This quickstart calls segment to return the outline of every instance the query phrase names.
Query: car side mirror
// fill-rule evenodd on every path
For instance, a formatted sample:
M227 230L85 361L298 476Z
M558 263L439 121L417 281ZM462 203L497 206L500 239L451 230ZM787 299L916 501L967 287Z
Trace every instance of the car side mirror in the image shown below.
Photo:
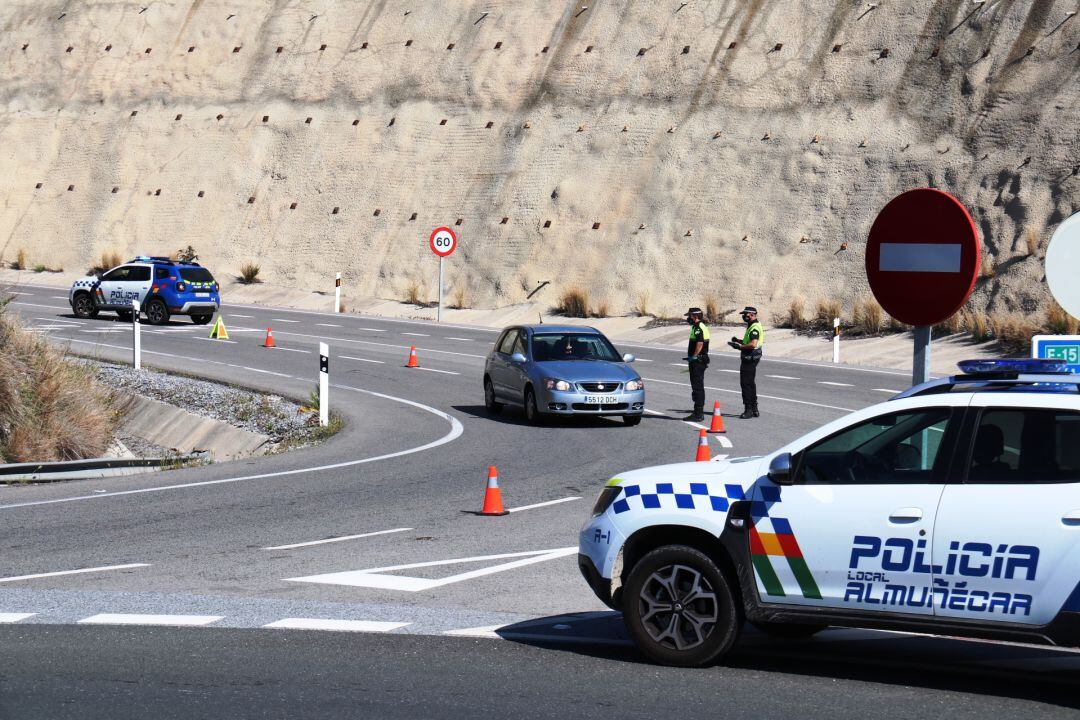
M635 361L636 357L632 354L624 354L622 360L626 363L631 363Z
M522 353L518 352L519 353L513 353L510 357L510 361L517 363L523 363L527 362L527 358Z
M781 453L772 459L768 471L768 476L771 481L778 485L789 485L793 484L792 469L792 457L790 453Z

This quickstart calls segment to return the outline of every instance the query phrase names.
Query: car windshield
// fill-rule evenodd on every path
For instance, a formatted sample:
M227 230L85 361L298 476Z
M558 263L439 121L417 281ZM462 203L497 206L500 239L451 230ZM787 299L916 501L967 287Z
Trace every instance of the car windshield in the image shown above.
M200 267L179 268L179 275L185 280L189 282L195 282L210 283L214 282L213 276L207 269Z
M533 360L538 362L562 360L598 360L619 362L621 358L615 349L605 337L597 334L573 333L546 333L542 334L534 334L532 340L532 348Z

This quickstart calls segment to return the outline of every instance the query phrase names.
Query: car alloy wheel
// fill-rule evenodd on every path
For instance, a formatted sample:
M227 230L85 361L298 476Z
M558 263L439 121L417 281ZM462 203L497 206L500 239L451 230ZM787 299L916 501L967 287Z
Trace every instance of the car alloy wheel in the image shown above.
M75 297L73 310L76 317L83 318L89 318L94 317L98 312L90 295L86 293L81 293Z
M698 549L682 545L668 545L647 553L630 571L623 593L623 616L629 632L638 648L651 659L662 664L685 667L701 666L726 653L735 643L743 621L732 585L714 561Z
M169 315L164 303L159 299L155 299L146 305L146 316L149 323L153 325L163 325L167 323L169 319Z
M484 384L485 407L490 412L497 413L502 409L502 404L496 401L493 385L490 379L485 379Z
M526 418L530 423L539 424L541 416L536 404L536 397L533 388L527 388L525 395L525 410Z

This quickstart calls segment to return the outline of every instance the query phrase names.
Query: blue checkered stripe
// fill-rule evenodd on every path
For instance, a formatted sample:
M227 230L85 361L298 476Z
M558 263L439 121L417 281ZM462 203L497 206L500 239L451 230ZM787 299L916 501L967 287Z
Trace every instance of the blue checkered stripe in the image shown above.
M699 509L710 509L717 512L728 512L731 502L747 500L745 491L740 485L730 484L723 485L724 495L711 495L707 483L689 483L689 493L676 493L672 483L657 483L654 492L643 492L640 485L622 486L623 496L612 504L612 510L616 515L632 510L631 506L640 504L640 509L646 510L667 508L672 509L670 500L665 502L661 498L668 497L674 498L674 509L694 510ZM780 488L773 486L761 486L751 501L751 515L755 518L769 517L769 508L780 500Z
M95 284L96 280L87 279L83 280L76 281L73 285L73 287L91 287Z

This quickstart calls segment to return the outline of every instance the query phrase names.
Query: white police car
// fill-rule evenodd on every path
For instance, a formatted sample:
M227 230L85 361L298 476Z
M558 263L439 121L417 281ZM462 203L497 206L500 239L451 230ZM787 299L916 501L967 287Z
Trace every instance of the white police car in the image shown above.
M621 612L634 643L651 659L669 665L697 666L718 658L733 647L745 619L766 632L783 636L809 636L830 624L1080 646L1080 378L1059 361L1012 360L961 362L961 375L926 383L817 429L769 455L719 462L670 465L626 472L608 482L580 536L579 566L600 599Z
M166 324L172 315L189 315L196 324L208 324L220 306L219 285L209 271L197 263L176 261L161 257L138 256L131 261L99 275L79 279L70 287L68 299L75 315L81 318L95 317L101 310L114 310L122 320L132 320L132 300L139 300L141 310L151 324L160 325Z

